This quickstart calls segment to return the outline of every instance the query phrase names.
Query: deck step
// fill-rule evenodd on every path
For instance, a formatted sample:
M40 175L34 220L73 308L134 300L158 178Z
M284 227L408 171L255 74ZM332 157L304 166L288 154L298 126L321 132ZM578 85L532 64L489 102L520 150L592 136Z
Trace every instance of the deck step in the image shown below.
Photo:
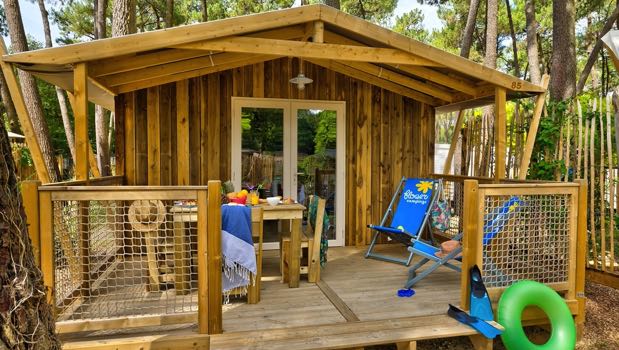
M459 323L445 315L436 315L388 320L351 322L327 325L298 327L278 330L235 332L216 335L211 335L211 349L221 350L252 349L288 350L293 349L341 349L420 340L473 335L478 334L471 328Z

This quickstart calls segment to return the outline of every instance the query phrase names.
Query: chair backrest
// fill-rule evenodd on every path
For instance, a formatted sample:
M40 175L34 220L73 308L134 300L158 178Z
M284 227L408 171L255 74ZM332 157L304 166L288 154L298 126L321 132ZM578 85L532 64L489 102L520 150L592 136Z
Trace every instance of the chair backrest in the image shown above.
M255 245L257 242L259 245L259 249L262 250L263 236L263 207L252 207L251 210L252 235L252 237Z
M484 229L483 244L485 245L489 243L498 233L502 231L505 226L523 204L523 202L518 196L512 196L502 205L486 215L484 219Z
M400 192L400 198L396 208L390 225L392 228L401 229L416 236L427 218L433 198L435 190L435 180L429 179L409 178L405 180Z
M311 233L313 231L313 244L312 251L313 253L311 259L313 264L320 264L320 250L325 214L326 216L326 200L314 195L309 197L308 216L308 225Z

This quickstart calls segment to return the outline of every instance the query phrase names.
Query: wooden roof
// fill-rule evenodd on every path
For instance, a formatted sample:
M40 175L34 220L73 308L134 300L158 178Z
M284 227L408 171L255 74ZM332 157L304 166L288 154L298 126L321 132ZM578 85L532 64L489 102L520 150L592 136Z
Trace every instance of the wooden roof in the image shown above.
M11 63L69 91L73 91L73 69L76 63L88 62L89 88L89 99L113 111L114 95L286 56L300 57L313 63L356 78L434 106L441 112L492 103L496 86L505 88L510 98L535 95L546 91L543 87L409 38L374 24L324 5L306 6L166 29L2 56L3 60Z

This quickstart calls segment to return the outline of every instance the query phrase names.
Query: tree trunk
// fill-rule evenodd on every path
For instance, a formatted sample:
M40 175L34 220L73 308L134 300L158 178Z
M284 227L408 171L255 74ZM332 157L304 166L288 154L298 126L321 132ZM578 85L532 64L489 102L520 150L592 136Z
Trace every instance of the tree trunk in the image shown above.
M576 87L576 62L575 39L575 11L574 0L553 0L553 51L551 61L551 70L550 91L551 99L558 101L563 101L569 99L575 95Z
M0 93L6 114L7 114L8 120L9 131L20 134L21 130L18 117L16 112L15 107L11 98L5 78L2 72L0 72Z
M166 0L166 13L165 22L166 28L170 28L173 27L174 2L174 0Z
M492 68L496 68L497 56L497 43L498 29L497 25L498 17L498 0L487 0L486 27L485 54L483 64L488 67ZM494 124L494 106L489 106L483 108L483 121L482 125L486 126L487 130L482 140L482 144L484 148L484 154L487 156L483 156L481 160L480 171L481 176L490 176L489 167L490 157L488 156L492 149L492 139ZM504 177L505 173L500 176Z
M595 44L591 51L585 66L583 70L580 75L577 86L576 91L577 95L584 90L583 89L589 75L594 67L598 55L602 48L602 41L599 39L603 36L610 30L615 22L619 17L619 7L616 7L612 14L610 15L601 31L595 39Z
M112 36L114 37L136 33L136 0L113 0L112 21Z
M42 281L42 274L35 262L32 246L28 234L22 200L19 192L15 166L11 152L11 148L4 122L0 122L0 209L0 276L0 324L0 349L61 349L61 344L55 332L55 321L51 311L51 307L46 301L45 288Z
M471 0L468 15L461 46L460 55L461 56L469 59L470 53L470 49L472 45L473 37L474 30L479 6L479 0Z
M538 24L536 20L535 5L534 0L527 0L525 4L526 27L527 35L527 47L528 63L531 83L540 84L541 80L540 60L539 56L537 34L537 30Z
M340 8L340 0L325 0L324 3L325 5L333 7L339 10Z
M56 86L55 88L57 97L59 104L62 119L68 146L73 163L75 164L75 148L74 135L68 112L67 103L66 98L62 89ZM46 9L44 0L37 0L41 14L45 38L45 47L49 48L53 46L49 22L49 14Z
M97 163L101 176L107 176L111 175L109 145L107 141L108 129L108 120L107 113L102 106L96 105L95 108L95 131ZM107 0L98 0L95 2L96 8L95 35L97 39L102 39L106 37L106 13L108 2Z
M207 22L208 20L208 0L201 0L202 6L202 20L203 22Z
M24 98L34 130L40 146L46 167L50 177L50 181L55 182L59 181L59 172L57 167L46 120L43 113L42 105L35 78L30 74L22 70L18 70L19 79L21 86ZM16 52L28 51L28 47L19 5L18 0L4 0L4 5L8 28L10 35L12 49Z
M510 4L510 0L505 0L506 4L506 7L508 18L510 29L510 33L512 40L512 46L514 59L513 60L514 70L515 76L520 77L520 69L518 60L518 56L517 41L514 26L511 10Z

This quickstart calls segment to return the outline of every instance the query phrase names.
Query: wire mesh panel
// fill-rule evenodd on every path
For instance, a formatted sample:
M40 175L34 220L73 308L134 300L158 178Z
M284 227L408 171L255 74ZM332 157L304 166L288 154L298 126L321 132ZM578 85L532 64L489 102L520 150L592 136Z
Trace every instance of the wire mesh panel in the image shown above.
M462 226L463 222L462 218L463 210L463 183L456 181L445 179L443 181L443 199L446 200L449 206L451 215L448 228L445 233L452 237L462 232Z
M147 315L168 315L198 311L197 266L197 225L198 209L193 198L177 198L167 195L165 199L142 199L136 197L128 200L53 200L53 227L55 279L54 283L55 301L58 308L58 320L85 320Z
M571 246L571 237L576 231L575 223L576 207L572 207L571 194L557 194L482 195L484 208L483 215L483 259L484 280L487 287L506 287L519 280L532 280L547 284L558 284L567 283L572 262L570 253L576 248ZM503 193L510 193L508 188Z

